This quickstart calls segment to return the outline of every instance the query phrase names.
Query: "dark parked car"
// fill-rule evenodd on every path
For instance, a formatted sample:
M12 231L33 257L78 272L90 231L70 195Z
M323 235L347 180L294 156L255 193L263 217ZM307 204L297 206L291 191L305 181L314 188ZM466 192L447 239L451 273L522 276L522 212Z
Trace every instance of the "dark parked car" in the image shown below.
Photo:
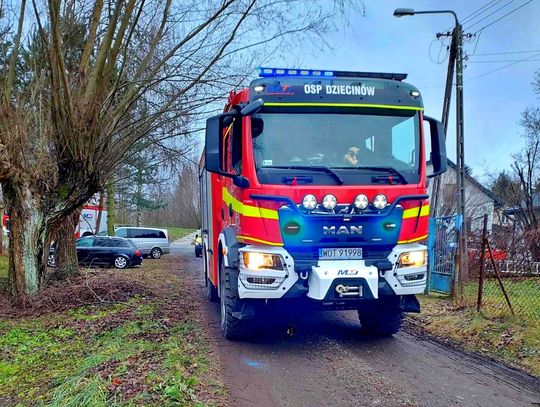
M113 266L119 269L140 265L142 262L142 253L133 242L127 239L115 237L90 236L77 239L76 246L79 265L90 266ZM51 248L48 262L50 266L55 266L55 261L54 248Z
M80 265L101 265L112 266L121 269L142 264L142 254L135 244L128 239L113 237L90 236L78 239L76 245L78 260Z

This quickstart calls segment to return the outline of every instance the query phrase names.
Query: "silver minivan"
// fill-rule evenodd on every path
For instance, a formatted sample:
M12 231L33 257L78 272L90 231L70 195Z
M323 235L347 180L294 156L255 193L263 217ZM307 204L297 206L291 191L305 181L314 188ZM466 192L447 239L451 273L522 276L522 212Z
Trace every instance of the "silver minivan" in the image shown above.
M115 236L122 237L129 239L134 242L137 247L141 250L143 256L149 256L155 259L160 258L164 254L168 254L170 251L170 246L168 236L168 231L165 229L146 227L120 227L115 230Z

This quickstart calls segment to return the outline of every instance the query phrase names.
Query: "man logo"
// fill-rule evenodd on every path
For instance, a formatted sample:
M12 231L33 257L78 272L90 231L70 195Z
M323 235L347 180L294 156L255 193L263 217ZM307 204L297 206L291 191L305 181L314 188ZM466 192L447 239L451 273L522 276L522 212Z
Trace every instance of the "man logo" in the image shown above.
M339 276L344 275L349 276L358 275L359 271L357 270L338 270L338 271L337 275Z
M352 225L348 226L343 225L338 228L335 227L337 226L323 226L323 235L361 235L363 227L361 225L357 226Z

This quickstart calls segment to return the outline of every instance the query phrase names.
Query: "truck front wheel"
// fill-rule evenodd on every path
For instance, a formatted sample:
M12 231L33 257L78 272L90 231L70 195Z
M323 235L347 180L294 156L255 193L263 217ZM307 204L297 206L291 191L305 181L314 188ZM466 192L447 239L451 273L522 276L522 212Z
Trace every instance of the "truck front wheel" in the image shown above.
M235 276L234 269L226 268L222 262L220 265L220 297L221 319L221 329L225 338L231 340L241 340L247 338L253 334L253 321L249 320L239 319L232 314L236 310L241 309L241 301L238 296L238 292L237 285L232 281Z
M360 321L362 326L362 330L367 334L382 337L388 337L397 333L401 327L403 319L403 313L399 308L397 304L384 304L384 303L379 306L368 309L363 309L358 311Z

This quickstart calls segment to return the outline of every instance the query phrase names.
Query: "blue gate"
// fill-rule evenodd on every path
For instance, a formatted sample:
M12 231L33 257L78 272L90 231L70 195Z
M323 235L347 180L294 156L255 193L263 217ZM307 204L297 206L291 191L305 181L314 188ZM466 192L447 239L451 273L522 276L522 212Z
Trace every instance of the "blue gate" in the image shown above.
M449 216L430 218L429 224L428 247L428 259L429 277L428 292L431 291L447 294L451 294L455 271L457 247L457 232L461 226L461 217L454 215Z

